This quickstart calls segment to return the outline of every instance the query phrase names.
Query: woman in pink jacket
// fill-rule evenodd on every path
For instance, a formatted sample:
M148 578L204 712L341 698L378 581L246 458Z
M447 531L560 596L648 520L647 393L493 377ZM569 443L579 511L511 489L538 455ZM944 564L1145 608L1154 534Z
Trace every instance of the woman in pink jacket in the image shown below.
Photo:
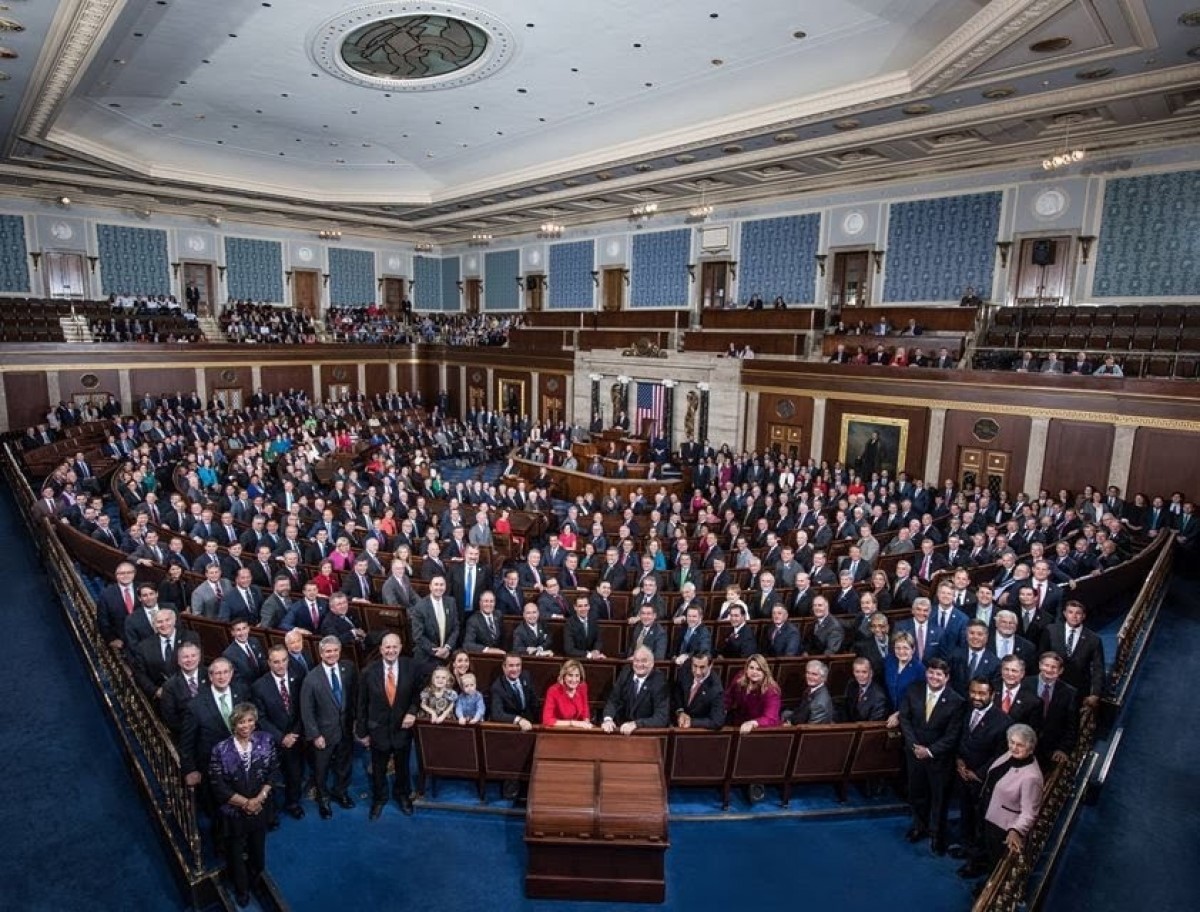
M1008 852L1019 852L1023 850L1026 838L1036 819L1042 802L1043 776L1035 756L1037 735L1030 726L1018 723L1007 729L1008 752L1000 756L990 767L982 787L981 802L985 810L984 843L989 864L993 866Z

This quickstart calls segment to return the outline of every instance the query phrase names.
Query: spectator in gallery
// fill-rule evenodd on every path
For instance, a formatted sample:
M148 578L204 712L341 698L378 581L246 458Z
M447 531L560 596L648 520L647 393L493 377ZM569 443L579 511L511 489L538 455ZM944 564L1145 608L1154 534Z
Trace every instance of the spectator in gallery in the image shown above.
M1103 376L1120 378L1124 376L1121 366L1117 364L1113 355L1110 354L1105 356L1103 363L1093 372L1093 376Z

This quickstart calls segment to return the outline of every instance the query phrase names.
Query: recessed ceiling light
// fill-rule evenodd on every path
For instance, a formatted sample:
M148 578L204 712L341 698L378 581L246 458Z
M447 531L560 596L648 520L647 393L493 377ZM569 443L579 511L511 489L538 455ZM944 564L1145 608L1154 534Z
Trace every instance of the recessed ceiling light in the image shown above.
M1101 67L1097 68L1079 71L1075 75L1077 79L1088 81L1106 78L1114 73L1115 69L1111 67Z
M112 108L119 108L122 106L118 103L112 102L113 103L108 103L108 106Z
M711 64L715 66L720 66L724 64L724 60L717 58L711 60Z
M715 19L719 18L719 13L714 12L709 14L709 18L711 19Z
M1072 45L1072 39L1065 36L1050 38L1037 41L1029 46L1029 50L1035 53L1049 53L1063 50Z
M638 49L642 48L643 45L640 43L635 43L631 46L633 46L633 48Z
M286 98L287 98L289 97L289 93L288 93L284 92L286 93L281 93L281 97Z
M681 154L676 156L675 157L675 162L682 164L688 164L694 162L696 159L694 155L688 154Z
M515 91L520 94L527 94L527 89L525 88L519 88Z
M155 128L162 128L164 124L160 123L152 123L152 127Z
M807 33L801 30L796 30L798 31L793 32L792 37L795 39L803 39L807 37Z
M646 87L653 87L653 83L651 82L647 82L643 84Z
M211 64L211 60L207 59L202 59L202 63L205 64Z
M996 87L983 92L982 97L989 100L996 100L1010 97L1016 93L1016 89L1011 87Z
M218 140L217 139L216 144L224 144L224 141L222 140Z
M737 144L733 144L723 147L722 151L726 154L737 154L744 151L744 146Z
M798 137L797 133L787 132L781 133L774 136L774 141L778 143L789 143L795 141Z
M127 61L125 59L117 58L113 60L114 64L120 65L124 65Z
M573 73L578 73L579 69L576 67L571 67L570 70Z
M842 131L850 130L858 128L860 125L860 121L852 119L846 119L834 122L832 126L837 130Z
M177 107L181 107L182 106L182 102L174 101L172 103L171 101L171 106Z
M179 80L179 84L182 85L186 85L188 84L187 80Z
M144 33L140 32L134 32L132 37L140 38L144 37Z
M932 105L922 103L908 105L902 109L904 114L908 116L920 116L931 113L934 110Z
M228 33L228 37L234 39L235 39L239 36L235 33Z
M546 118L544 117L540 117L538 118L539 122L546 122Z
M534 28L536 24L532 23L526 23L526 28Z

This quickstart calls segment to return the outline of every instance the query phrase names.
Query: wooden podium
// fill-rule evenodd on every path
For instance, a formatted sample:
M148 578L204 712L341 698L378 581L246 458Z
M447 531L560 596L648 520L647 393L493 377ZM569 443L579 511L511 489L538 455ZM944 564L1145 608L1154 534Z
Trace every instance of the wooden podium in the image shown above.
M525 888L528 897L662 903L665 898L664 855L668 847L666 790L660 739L594 734L544 734L539 735L532 765L525 838L529 857Z

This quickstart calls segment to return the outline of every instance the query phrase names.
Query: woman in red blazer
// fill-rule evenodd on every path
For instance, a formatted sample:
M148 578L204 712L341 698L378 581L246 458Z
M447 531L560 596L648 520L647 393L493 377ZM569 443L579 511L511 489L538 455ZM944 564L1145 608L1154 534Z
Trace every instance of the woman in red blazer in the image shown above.
M549 727L581 728L588 729L593 727L588 699L588 691L582 664L574 659L569 659L561 666L557 682L549 688L544 702L542 724Z

